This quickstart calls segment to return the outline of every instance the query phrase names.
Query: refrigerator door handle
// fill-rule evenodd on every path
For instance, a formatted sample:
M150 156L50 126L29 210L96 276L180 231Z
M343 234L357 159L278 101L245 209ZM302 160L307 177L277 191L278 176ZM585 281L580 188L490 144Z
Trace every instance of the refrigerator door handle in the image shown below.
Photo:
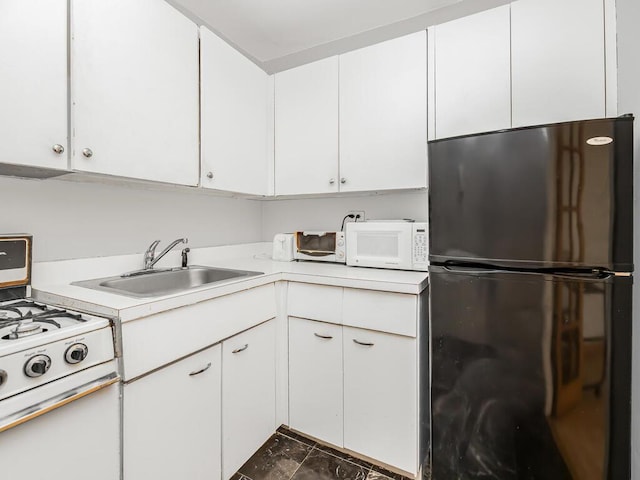
M480 267L470 266L454 266L445 264L443 267L446 271L457 273L480 274L505 273L506 270L503 270L488 266L484 268Z
M587 281L591 280L598 281L609 279L613 277L626 277L631 276L631 272L614 272L601 268L584 269L560 268L527 268L509 267L503 266L499 267L491 264L482 264L474 263L462 264L455 262L446 262L442 266L445 270L453 273L476 274L485 274L526 273L547 275L572 280Z

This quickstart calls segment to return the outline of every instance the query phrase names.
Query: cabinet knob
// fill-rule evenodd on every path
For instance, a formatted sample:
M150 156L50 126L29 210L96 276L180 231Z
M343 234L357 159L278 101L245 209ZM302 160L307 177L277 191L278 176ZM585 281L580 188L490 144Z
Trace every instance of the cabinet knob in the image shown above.
M85 156L86 158L90 158L94 155L93 154L92 150L88 148L84 148L82 151L83 156Z
M213 179L214 175L213 176L213 172L209 171L211 172L208 172L206 176L207 176L208 179Z
M63 146L59 144L55 144L54 146L53 144L52 150L57 154L62 154L64 151L65 150Z
M329 184L331 185L335 184L335 180L336 179L332 178L329 180Z
M343 177L340 179L340 183L342 184L345 184L347 181L345 177Z

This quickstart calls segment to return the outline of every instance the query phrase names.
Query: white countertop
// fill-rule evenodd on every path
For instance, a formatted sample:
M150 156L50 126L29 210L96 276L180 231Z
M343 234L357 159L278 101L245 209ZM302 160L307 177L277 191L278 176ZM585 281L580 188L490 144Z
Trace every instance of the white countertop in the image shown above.
M220 285L207 285L176 294L146 298L137 298L71 285L75 281L119 275L141 267L142 254L34 263L32 275L33 297L41 301L119 319L124 322L207 300L281 280L410 294L419 294L428 284L427 272L420 272L365 268L318 262L279 262L271 260L271 242L251 244L192 249L189 255L189 264L265 272L258 276L240 279ZM158 268L180 265L180 250L171 252L157 264Z

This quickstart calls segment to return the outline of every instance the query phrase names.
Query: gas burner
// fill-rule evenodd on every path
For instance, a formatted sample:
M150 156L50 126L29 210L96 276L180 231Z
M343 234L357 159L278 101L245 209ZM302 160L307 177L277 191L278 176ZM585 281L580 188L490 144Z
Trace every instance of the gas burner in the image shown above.
M38 303L27 298L0 302L0 342L6 340L11 342L28 337L32 337L53 332L57 330L87 322L88 318L77 312L70 312L66 310Z
M46 332L47 331L40 322L35 322L31 320L25 321L20 321L14 329L8 334L1 338L8 340L14 340Z

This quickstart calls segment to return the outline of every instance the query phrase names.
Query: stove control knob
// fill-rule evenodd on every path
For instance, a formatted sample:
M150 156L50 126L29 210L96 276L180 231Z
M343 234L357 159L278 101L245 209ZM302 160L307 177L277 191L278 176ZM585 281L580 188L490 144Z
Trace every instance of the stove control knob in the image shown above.
M72 345L66 350L65 355L65 359L67 363L72 364L76 364L81 362L87 357L88 353L88 348L85 344L77 343Z
M51 365L51 358L46 355L35 355L28 360L24 367L24 371L27 376L32 378L41 376L45 374L49 369Z
M0 386L4 385L6 383L8 375L6 371L1 369L0 370Z

